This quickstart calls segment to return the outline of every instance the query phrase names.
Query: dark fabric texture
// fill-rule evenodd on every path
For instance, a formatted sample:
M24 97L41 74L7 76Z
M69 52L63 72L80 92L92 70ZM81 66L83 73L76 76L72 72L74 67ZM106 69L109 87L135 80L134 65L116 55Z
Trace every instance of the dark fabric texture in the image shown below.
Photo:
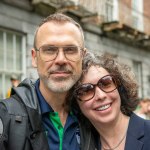
M48 143L42 124L41 112L37 98L36 92L35 91L34 82L28 79L25 79L17 88L13 88L11 98L3 100L0 100L0 118L2 121L4 129L2 134L0 137L0 150L50 150ZM85 122L81 121L79 124L81 140L81 145L80 149L83 150L97 150L97 142L95 137L97 136L94 131L92 133L90 128L86 126Z

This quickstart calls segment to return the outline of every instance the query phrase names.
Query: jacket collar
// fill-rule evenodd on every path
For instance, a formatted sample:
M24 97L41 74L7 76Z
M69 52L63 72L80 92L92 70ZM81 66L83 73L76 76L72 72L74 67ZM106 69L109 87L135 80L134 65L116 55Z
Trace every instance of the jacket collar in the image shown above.
M19 99L18 100L22 102L25 107L27 113L29 118L30 126L31 124L31 129L29 129L29 133L28 137L32 146L33 150L49 150L48 141L47 141L45 133L43 131L42 120L41 116L41 112L38 100L35 89L35 81L28 79L26 79L20 83L18 87L13 89L13 93L11 94L16 94Z
M141 150L143 146L144 129L144 123L143 119L139 117L133 113L130 118L128 129L127 134L125 148L125 150Z
M19 87L13 88L12 94L17 94L17 95L22 101L25 105L29 107L37 110L37 108L39 112L40 111L39 106L38 100L37 97L35 90L35 81L31 80L27 78L28 79L23 80L18 86Z
M35 89L35 81L28 79L26 79L20 83L18 87L13 89L13 93L11 94L16 94L20 99L25 106L26 110L28 114L31 125L33 132L39 132L37 131L41 130L41 112L38 100Z

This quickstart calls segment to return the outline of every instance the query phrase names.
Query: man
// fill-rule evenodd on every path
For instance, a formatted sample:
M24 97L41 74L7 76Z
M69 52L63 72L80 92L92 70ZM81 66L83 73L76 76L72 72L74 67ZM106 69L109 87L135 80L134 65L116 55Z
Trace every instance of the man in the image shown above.
M18 87L13 89L11 98L0 101L0 121L3 126L0 141L0 149L3 150L80 150L90 150L95 149L94 143L92 141L91 133L82 126L75 114L72 108L69 107L68 92L81 76L82 68L82 60L86 51L84 47L84 39L83 32L79 24L69 17L62 14L53 14L46 18L39 26L36 31L34 42L34 47L32 50L32 64L37 70L40 78L35 83L28 79L22 82Z

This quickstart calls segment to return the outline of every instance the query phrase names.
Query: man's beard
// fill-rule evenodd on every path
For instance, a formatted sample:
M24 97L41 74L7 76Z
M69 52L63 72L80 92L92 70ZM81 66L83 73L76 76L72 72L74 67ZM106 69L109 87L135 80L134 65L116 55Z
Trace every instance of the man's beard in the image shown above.
M42 78L42 80L44 83L48 88L50 90L54 92L62 93L65 92L69 91L78 80L80 78L77 76L74 76L64 79L59 80L61 79L58 80L60 81L56 80L55 81L51 79L51 80L47 78Z
M51 91L57 93L61 93L69 91L73 86L79 79L81 75L82 74L77 74L73 75L73 73L68 77L64 77L56 78L49 76L52 74L50 73L55 71L50 71L47 73L50 75L46 76L44 75L39 73L39 76L44 85ZM70 71L64 67L59 67L56 71L65 71L72 72Z

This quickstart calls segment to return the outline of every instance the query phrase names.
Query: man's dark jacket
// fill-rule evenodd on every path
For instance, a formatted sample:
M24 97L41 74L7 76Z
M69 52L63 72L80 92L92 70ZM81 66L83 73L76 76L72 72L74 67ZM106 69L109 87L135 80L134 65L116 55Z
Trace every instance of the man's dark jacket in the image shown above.
M40 107L38 101L35 89L34 82L28 79L25 79L18 87L13 89L11 98L2 100L0 102L0 120L3 125L1 128L2 132L0 136L0 150L51 150L48 146L48 141L46 137L45 133L42 127L42 123ZM87 126L82 122L84 121L79 122L80 130L81 146L81 150L97 150L95 142L95 137L96 137Z

